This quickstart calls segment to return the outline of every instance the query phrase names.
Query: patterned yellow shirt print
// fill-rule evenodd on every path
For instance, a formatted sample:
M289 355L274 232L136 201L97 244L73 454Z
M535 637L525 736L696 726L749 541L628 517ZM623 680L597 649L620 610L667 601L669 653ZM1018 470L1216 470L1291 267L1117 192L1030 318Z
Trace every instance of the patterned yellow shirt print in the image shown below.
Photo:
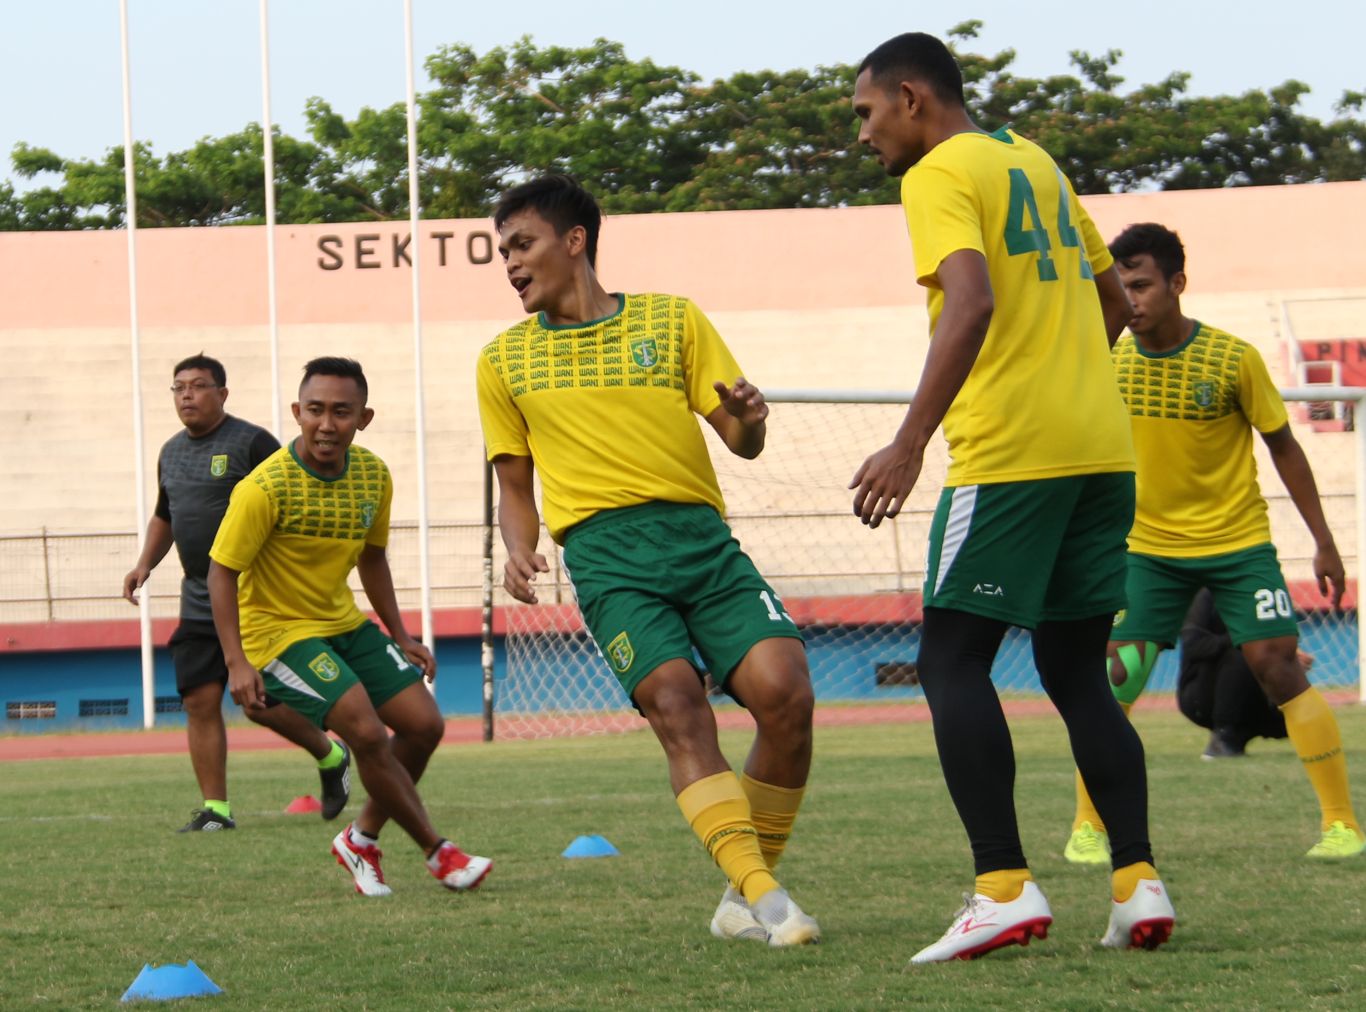
M1173 354L1158 356L1140 353L1133 337L1128 335L1115 345L1114 356L1121 394L1132 416L1189 420L1212 420L1239 411L1238 391L1241 362L1248 345L1226 333L1215 331L1203 334L1197 329L1196 338Z
M1220 330L1197 323L1188 341L1166 353L1146 353L1129 334L1116 343L1113 353L1118 386L1129 413L1138 464L1136 518L1129 539L1129 551L1162 557L1197 558L1241 550L1270 542L1270 532L1253 453L1253 431L1270 434L1289 422L1280 395L1254 345Z
M334 481L318 481L287 454L274 456L252 474L251 479L262 488L278 512L275 528L278 533L345 540L365 540L374 523L378 508L384 497L388 475L387 468L376 455L355 447L349 457L346 474Z
M556 329L543 326L535 316L507 330L498 344L489 351L489 360L503 376L513 397L550 390L609 388L661 388L683 390L684 382L682 336L686 300L668 295L644 294L633 312L617 314L593 328Z

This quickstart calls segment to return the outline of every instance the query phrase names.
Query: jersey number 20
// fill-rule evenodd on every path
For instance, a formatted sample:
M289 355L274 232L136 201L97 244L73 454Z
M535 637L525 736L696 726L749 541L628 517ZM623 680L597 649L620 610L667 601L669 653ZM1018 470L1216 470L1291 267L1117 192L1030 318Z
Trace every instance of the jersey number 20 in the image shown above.
M1009 168L1009 204L1004 235L1007 251L1010 256L1033 253L1037 255L1037 272L1040 281L1054 281L1058 279L1057 266L1049 254L1052 244L1049 232L1040 215L1033 187L1023 169ZM1059 190L1056 229L1062 247L1080 248L1080 237L1071 222L1068 197L1069 192L1060 169L1057 173ZM1080 259L1081 278L1089 280L1094 277L1091 267L1083 249Z

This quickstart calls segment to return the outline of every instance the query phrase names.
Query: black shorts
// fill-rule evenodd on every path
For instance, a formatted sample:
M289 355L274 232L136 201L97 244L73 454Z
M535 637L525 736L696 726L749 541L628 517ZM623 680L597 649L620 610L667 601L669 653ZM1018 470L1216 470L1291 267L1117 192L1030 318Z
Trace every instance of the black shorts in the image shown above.
M182 619L168 642L175 667L177 690L182 698L189 692L204 685L215 683L226 685L228 675L224 658L213 621Z

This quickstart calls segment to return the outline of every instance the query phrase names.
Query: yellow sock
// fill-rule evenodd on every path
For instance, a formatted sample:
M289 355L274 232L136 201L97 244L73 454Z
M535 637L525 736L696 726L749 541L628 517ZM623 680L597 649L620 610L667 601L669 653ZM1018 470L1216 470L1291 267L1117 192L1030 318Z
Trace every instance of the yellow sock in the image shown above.
M1137 862L1115 870L1112 874L1112 894L1115 901L1122 903L1131 898L1137 887L1139 881L1143 879L1157 881L1159 877L1154 866L1147 862Z
M1089 822L1095 831L1105 833L1106 828L1086 788L1079 770L1074 772L1076 799L1076 809L1072 828L1073 832L1081 828L1084 823ZM1120 706L1126 716L1131 712L1132 704L1120 702Z
M768 784L755 780L746 773L739 777L742 789L749 802L752 822L756 830L760 849L769 870L775 868L784 851L804 795L805 787L789 788Z
M1299 695L1279 707L1285 718L1288 735L1302 763L1320 804L1323 829L1328 829L1335 821L1341 821L1348 827L1360 831L1350 800L1346 759L1342 749L1339 727L1333 712L1317 689L1311 686Z
M1074 771L1076 798L1076 811L1072 828L1074 832L1082 827L1083 823L1089 822L1094 829L1099 832L1106 832L1104 824L1095 808L1083 781L1080 770Z
M1022 892L1024 884L1033 879L1030 871L1026 868L995 871L977 876L974 889L975 893L983 895L997 902L1009 902L1018 898Z
M678 794L676 800L685 818L715 861L738 891L751 903L779 886L765 862L751 816L750 805L734 772L726 771L694 781Z

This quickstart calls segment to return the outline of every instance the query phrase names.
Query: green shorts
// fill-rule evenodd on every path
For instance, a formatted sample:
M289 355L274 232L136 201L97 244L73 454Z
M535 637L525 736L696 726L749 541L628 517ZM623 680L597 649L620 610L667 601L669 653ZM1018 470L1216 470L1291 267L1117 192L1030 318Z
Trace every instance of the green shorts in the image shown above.
M722 686L750 649L761 640L776 637L802 639L797 626L716 511L708 505L656 502L600 512L570 529L565 540L563 558L587 626L603 656L630 697L643 678L665 661L681 658L693 662L695 648L714 680Z
M1074 621L1113 612L1124 606L1126 539L1134 518L1135 482L1132 472L1116 472L943 489L931 526L924 596L925 606L966 611L1032 630L1042 621Z
M1126 641L1150 641L1169 646L1175 643L1194 596L1203 587L1210 588L1216 608L1236 645L1254 641L1298 635L1298 624L1274 546L1269 543L1238 551L1200 558L1167 558L1133 553L1128 556L1127 586L1128 608L1117 616L1112 639Z
M422 680L422 673L375 624L367 620L353 631L328 638L312 638L295 642L261 669L266 689L270 695L301 713L317 726L325 727L325 719L333 704L355 684L363 685L376 710L409 686Z

